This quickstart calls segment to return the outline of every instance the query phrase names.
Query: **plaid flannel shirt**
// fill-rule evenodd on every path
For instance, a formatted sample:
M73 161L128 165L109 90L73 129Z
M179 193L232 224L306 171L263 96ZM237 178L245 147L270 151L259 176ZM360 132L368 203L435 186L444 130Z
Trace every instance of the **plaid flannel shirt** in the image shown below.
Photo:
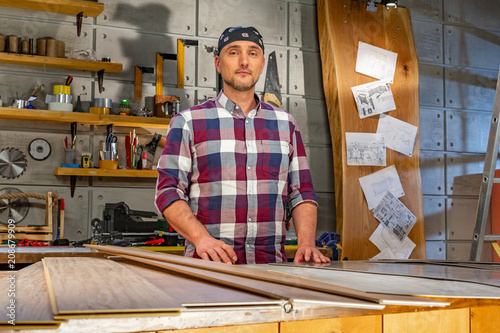
M157 183L155 204L161 213L175 200L185 200L198 220L205 226L211 236L232 246L238 257L237 264L266 263L286 261L284 246L286 233L285 224L285 206L287 199L291 208L304 201L317 203L304 148L298 127L293 117L285 111L260 101L256 95L257 107L246 117L239 107L221 92L219 96L202 104L183 111L172 118L167 135L164 149L158 163L159 177ZM193 245L186 240L185 255L199 258Z

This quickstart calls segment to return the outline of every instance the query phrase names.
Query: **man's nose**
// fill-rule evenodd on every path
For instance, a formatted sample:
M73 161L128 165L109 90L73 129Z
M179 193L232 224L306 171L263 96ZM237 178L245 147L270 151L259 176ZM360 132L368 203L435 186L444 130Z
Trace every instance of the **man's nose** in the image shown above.
M243 67L247 67L248 65L248 56L246 54L242 53L240 56L239 63L240 61L240 66Z

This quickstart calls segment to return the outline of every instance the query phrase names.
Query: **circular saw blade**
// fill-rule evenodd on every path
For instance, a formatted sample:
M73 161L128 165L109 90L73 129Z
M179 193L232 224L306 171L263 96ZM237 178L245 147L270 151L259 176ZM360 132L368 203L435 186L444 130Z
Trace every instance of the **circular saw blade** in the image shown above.
M30 207L28 198L14 198L10 199L0 199L0 224L4 224L7 225L10 219L14 220L14 224L20 223L27 215ZM24 193L18 189L14 188L2 188L0 191L0 195Z
M27 160L24 154L19 150L15 148L6 148L0 151L0 175L5 178L10 179L16 178L23 174L26 169L27 165Z

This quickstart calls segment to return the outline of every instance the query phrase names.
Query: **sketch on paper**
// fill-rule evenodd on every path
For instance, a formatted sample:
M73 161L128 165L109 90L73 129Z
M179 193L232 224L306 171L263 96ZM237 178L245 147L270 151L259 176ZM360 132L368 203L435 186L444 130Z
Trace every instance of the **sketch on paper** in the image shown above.
M407 236L418 219L409 211L407 207L390 192L388 191L374 210L374 217L378 220L390 230L401 241Z
M380 258L386 255L381 253L386 249L390 249L393 256L397 259L408 259L416 245L410 238L406 237L401 240L388 228L383 225L384 224L379 224L377 228L374 232L369 239L378 249L382 251L380 254Z
M362 74L392 83L393 83L396 67L397 57L397 53L392 52L360 41L358 44L358 48L355 71Z
M384 136L386 147L411 157L413 151L415 140L417 133L417 127L408 123L387 115L381 113L378 124L377 133Z
M352 133L346 132L346 145L347 165L361 165L384 166L386 165L386 152L383 135L372 133Z
M396 169L394 165L393 165L363 177L362 176L359 180L369 208L370 210L376 207L387 191L389 191L396 197L400 197L405 195Z
M396 108L392 92L388 83L383 81L377 81L357 86L351 88L356 104L359 116L361 119L386 112L397 109Z

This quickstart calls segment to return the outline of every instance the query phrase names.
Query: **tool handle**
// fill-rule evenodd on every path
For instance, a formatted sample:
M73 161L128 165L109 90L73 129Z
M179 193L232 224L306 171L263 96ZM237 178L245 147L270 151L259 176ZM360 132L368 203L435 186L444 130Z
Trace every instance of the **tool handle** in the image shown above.
M278 99L274 94L264 93L262 100L267 103L270 103L278 107L279 108L281 108L281 103Z

